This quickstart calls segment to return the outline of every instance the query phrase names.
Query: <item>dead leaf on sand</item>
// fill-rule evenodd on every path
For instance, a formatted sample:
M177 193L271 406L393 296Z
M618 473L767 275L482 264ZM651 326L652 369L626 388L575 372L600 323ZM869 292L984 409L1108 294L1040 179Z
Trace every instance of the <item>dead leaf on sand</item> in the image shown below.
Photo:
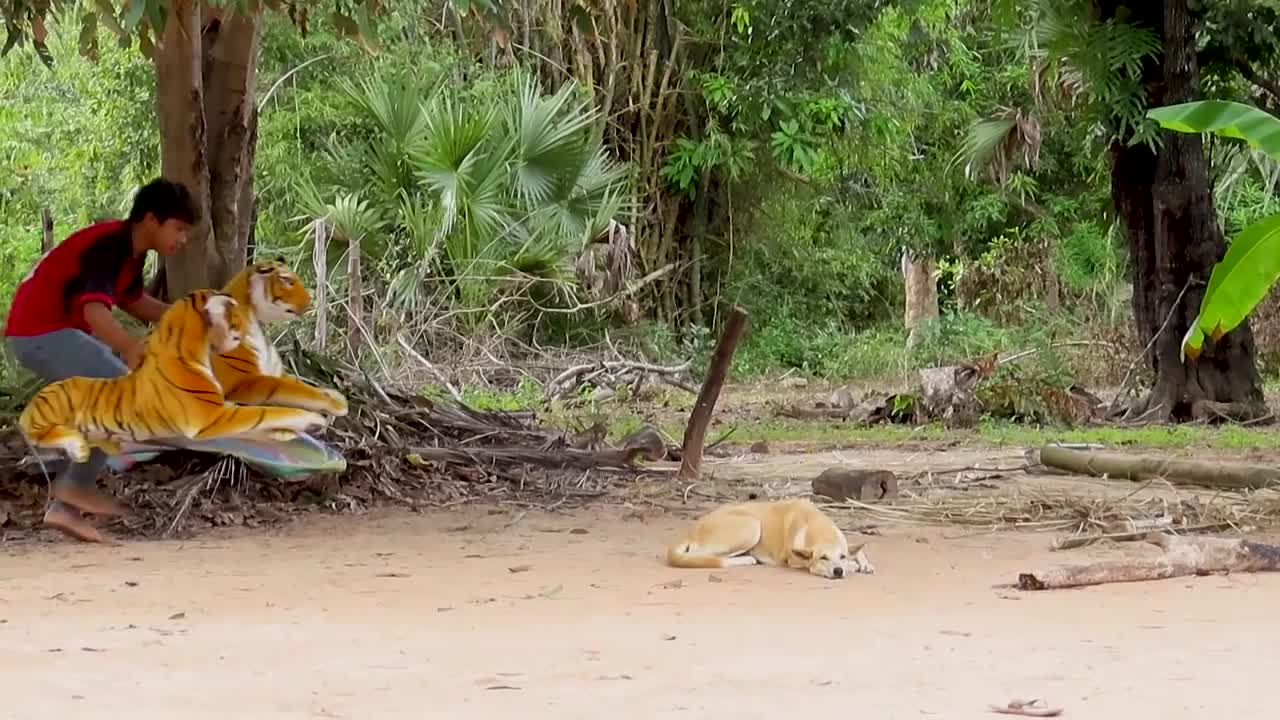
M1062 714L1063 708L1051 708L1045 705L1039 698L1027 701L1016 699L1010 700L1006 706L1002 707L994 705L989 706L990 710L995 713L1033 717L1055 717Z

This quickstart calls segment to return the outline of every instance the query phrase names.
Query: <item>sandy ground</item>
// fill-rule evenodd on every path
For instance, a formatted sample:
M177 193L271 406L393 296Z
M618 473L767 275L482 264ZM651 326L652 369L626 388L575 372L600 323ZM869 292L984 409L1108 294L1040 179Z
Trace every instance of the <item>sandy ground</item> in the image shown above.
M1135 545L1050 553L1048 535L887 526L867 541L878 574L831 582L792 570L756 567L714 572L669 569L660 562L661 548L688 516L639 506L558 513L474 507L418 514L406 511L312 519L269 533L225 533L188 541L133 542L109 548L45 541L0 544L0 677L5 681L3 718L589 718L779 718L810 712L868 719L993 717L987 705L1036 696L1065 709L1064 718L1145 718L1264 717L1267 707L1256 689L1268 683L1280 651L1270 632L1280 598L1280 577L1256 575L1200 578L1030 594L999 587L1024 572L1060 562L1156 551Z

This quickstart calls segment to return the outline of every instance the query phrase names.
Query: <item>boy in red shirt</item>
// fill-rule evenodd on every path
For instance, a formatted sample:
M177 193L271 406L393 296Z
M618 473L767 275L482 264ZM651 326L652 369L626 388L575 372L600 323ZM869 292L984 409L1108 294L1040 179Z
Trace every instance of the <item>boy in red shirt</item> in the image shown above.
M187 232L199 216L186 186L159 178L139 189L127 220L99 222L71 235L41 258L16 290L5 328L6 341L19 363L49 383L73 376L108 378L118 376L137 366L143 355L144 341L131 335L111 314L116 305L143 322L156 322L169 305L143 292L143 270L148 250L167 257L181 250L187 242ZM82 512L118 516L125 512L116 500L98 491L95 483L108 455L95 448L86 463L69 463L55 480L43 523L83 541L103 542L102 534L84 518Z

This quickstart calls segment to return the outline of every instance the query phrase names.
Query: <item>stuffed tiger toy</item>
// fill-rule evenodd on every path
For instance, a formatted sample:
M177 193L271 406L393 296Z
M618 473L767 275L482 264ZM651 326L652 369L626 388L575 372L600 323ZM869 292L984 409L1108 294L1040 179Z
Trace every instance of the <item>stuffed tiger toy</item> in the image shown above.
M248 322L243 343L231 350L214 356L212 364L214 375L223 388L228 401L250 405L267 404L305 409L338 417L348 414L348 402L338 391L317 387L297 377L285 374L281 356L266 334L263 324L297 317L309 307L311 300L309 293L296 274L290 271L282 257L272 261L250 264L230 280L222 291L236 299L247 310Z
M328 425L325 416L303 409L268 406L243 406L228 404L210 369L211 354L230 350L240 343L249 325L246 309L228 294L199 289L170 305L146 339L143 359L135 370L114 379L72 377L51 383L40 390L25 407L17 424L32 446L64 449L75 462L85 462L94 446L112 455L121 453L120 440L142 442L155 438L178 437L195 440L244 435L283 442L295 438L297 433Z

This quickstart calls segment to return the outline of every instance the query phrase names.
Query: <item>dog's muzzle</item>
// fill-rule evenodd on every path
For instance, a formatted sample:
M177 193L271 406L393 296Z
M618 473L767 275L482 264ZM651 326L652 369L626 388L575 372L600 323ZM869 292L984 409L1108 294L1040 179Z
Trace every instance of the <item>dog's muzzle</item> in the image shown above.
M843 578L845 574L844 568L838 566L832 569L834 579L835 578Z

